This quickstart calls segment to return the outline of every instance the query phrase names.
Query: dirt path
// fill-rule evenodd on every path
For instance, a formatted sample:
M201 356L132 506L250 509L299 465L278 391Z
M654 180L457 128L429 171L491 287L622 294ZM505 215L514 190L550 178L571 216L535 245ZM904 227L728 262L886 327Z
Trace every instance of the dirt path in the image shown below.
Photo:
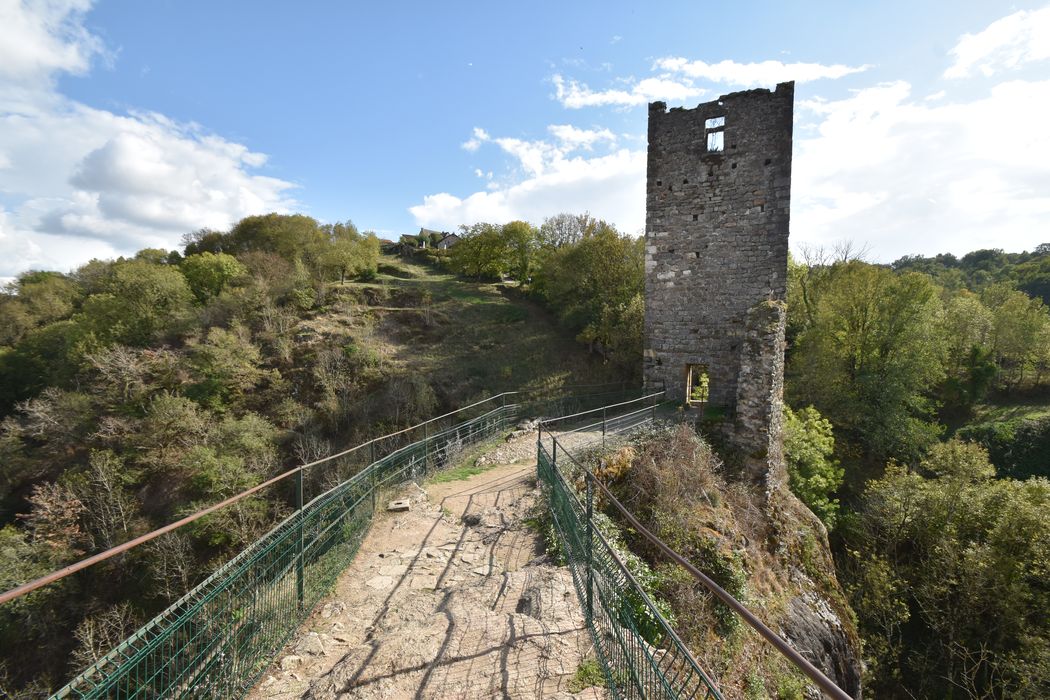
M496 467L465 480L427 485L425 491L414 484L391 496L411 499L409 512L383 513L371 529L353 563L340 578L333 593L317 609L249 696L252 700L304 698L597 698L597 688L571 695L568 684L592 647L568 570L549 565L537 534L524 525L536 502L535 459ZM507 454L529 454L511 443L535 441L535 433L507 443Z

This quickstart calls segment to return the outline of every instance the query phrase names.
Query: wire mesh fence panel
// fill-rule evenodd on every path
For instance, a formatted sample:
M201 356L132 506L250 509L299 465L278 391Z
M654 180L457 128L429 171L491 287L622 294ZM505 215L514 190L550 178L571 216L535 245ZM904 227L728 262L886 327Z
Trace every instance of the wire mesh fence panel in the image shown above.
M653 422L654 402L640 409L630 404L620 407L621 414L600 416L596 430L592 415L571 417L559 427L570 429L560 434L546 434L539 440L537 450L538 475L546 493L554 526L565 561L569 568L594 641L596 654L605 674L611 694L618 698L722 698L716 686L704 672L645 591L625 565L610 542L594 522L593 495L589 480L584 478L584 493L577 492L584 469L572 459L572 452L596 444L611 437L622 443L632 431Z
M621 385L502 394L300 467L291 479L279 483L283 496L295 504L294 512L55 694L54 698L238 698L247 691L352 560L370 526L382 491L455 464L465 450L504 431L523 418L551 415L638 396L641 390Z
M421 439L402 444L363 468L355 464L367 450L356 450L334 457L324 468L353 475L318 495L219 570L56 694L59 698L214 698L241 697L353 559L371 523L381 491L408 481L421 479L429 472L449 465L457 451L502 432L517 418L517 405L493 407L466 421L426 432Z

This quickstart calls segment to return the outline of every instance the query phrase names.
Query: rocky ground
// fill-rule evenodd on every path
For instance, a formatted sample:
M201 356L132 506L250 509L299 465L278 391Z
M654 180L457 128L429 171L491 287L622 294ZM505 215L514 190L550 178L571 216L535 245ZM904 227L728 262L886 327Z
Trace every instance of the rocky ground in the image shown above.
M604 697L604 691L594 688L580 689L572 682L581 663L593 652L568 569L551 565L543 553L539 536L524 523L535 507L535 433L520 433L482 461L497 459L500 465L466 480L407 487L389 497L410 499L411 511L380 515L351 566L341 576L332 594L322 603L249 695L253 700L303 698L593 698Z

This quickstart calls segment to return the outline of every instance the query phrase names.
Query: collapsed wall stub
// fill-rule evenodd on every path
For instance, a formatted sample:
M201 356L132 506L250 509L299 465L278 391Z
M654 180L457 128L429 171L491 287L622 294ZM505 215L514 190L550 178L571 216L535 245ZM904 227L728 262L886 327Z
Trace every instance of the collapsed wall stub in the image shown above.
M783 478L770 470L782 471L782 415L783 363L794 83L780 83L774 91L763 89L733 93L691 109L667 109L663 101L649 105L647 190L644 378L648 386L664 385L670 399L686 402L690 396L702 400L707 409L724 413L727 436L743 457L745 471L754 479Z

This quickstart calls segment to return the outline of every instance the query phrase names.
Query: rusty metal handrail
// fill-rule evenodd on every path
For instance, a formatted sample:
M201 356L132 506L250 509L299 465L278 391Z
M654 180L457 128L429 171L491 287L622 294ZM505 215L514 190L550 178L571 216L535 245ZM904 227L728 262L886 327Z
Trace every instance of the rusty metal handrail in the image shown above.
M596 486L627 521L631 527L673 561L681 566L732 610L803 673L823 692L835 700L854 700L847 693L764 623L739 601L684 557L669 546L642 524L611 492L593 473L578 461L567 448L559 445L557 437L548 431L554 445L562 448L555 451L565 455L581 469L586 481Z

